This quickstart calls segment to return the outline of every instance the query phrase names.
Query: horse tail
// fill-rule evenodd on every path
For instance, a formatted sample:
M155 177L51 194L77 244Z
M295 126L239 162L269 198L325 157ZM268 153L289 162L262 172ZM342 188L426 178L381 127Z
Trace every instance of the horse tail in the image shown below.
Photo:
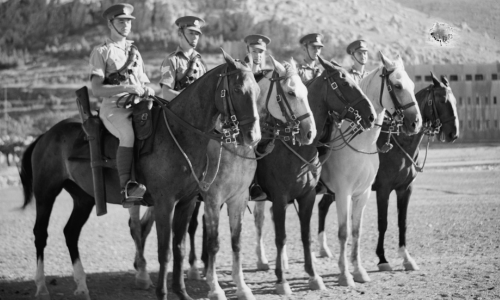
M21 180L23 186L24 196L24 203L22 207L24 209L31 201L33 197L33 181L32 162L31 162L33 151L39 139L44 135L40 135L33 143L31 143L28 147L23 154L21 162L21 167L19 172Z

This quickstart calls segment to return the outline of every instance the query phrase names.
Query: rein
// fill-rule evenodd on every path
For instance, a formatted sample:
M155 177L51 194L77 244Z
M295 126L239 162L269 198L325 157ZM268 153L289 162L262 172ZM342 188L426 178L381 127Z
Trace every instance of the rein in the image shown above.
M256 121L255 117L249 118L240 122L238 122L234 108L233 102L230 96L228 81L228 76L238 73L241 70L238 70L227 72L227 66L226 66L223 73L216 75L220 78L218 79L216 91L219 87L222 80L223 81L222 88L220 92L220 96L223 103L224 111L224 115L223 113L225 129L223 125L223 134L212 134L204 132L196 128L178 116L171 110L167 107L168 101L156 96L149 96L154 100L162 107L164 120L168 130L172 138L188 163L192 175L197 183L199 188L203 191L207 191L214 181L219 171L222 151L222 147L223 143L236 143L236 137L239 133L238 125L244 125ZM201 182L196 175L190 159L180 145L173 133L168 122L167 114L184 127L189 130L195 133L216 141L220 143L220 147L219 152L216 170L214 175L211 181L206 181L205 178L208 172L208 154L207 157L207 163Z
M281 84L276 83L276 93L277 91L276 99L282 113L286 120L285 123L280 120L273 117L269 112L269 102L273 88L275 82L279 82L288 78L284 76L280 77L278 73L274 71L271 78L267 79L271 82L269 88L266 100L266 106L268 113L266 117L266 121L262 124L262 131L269 135L266 139L278 139L286 141L290 141L290 139L295 146L296 139L295 135L300 132L300 121L301 121L311 116L310 113L306 113L302 116L296 117L284 92Z

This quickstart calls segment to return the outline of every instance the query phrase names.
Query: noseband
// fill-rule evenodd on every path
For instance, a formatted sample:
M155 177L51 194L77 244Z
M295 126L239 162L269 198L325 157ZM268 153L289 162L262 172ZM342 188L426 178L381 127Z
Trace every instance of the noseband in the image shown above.
M379 97L380 106L383 107L382 100L383 93L384 89L384 82L385 82L391 99L395 108L395 112L393 114L387 113L391 119L395 120L395 125L397 126L397 130L399 133L399 127L401 127L403 123L404 116L403 111L415 105L415 102L412 102L405 105L401 105L394 91L391 81L390 82L389 77L395 70L389 71L384 67L380 76L382 78L381 82L380 99Z
M456 115L450 118L443 121L441 121L439 113L437 109L435 97L435 91L434 87L429 87L430 91L430 96L428 100L424 104L422 109L422 113L425 112L426 107L429 107L430 112L431 120L426 121L423 126L424 128L424 134L430 136L434 136L439 134L442 125L446 123L455 121Z
M296 139L295 135L300 132L300 122L305 119L311 116L310 113L306 113L302 116L296 117L284 92L280 82L289 78L284 76L280 77L278 73L274 71L271 78L269 78L270 84L266 100L266 106L268 113L266 120L262 125L262 130L270 135L272 139L280 139L286 141L290 141L290 139L295 146ZM275 82L277 82L276 87L277 92L276 99L282 113L286 120L285 123L280 120L275 118L270 114L268 106L273 87Z
M244 125L253 123L257 121L257 119L255 116L239 121L238 121L234 107L233 101L231 97L231 93L229 88L228 79L229 76L241 72L250 72L252 71L236 70L227 73L227 67L226 65L224 72L217 75L219 77L217 85L217 89L220 85L221 81L223 82L220 92L220 96L222 103L224 111L222 114L222 131L224 138L223 143L236 143L236 138L240 132L239 125Z

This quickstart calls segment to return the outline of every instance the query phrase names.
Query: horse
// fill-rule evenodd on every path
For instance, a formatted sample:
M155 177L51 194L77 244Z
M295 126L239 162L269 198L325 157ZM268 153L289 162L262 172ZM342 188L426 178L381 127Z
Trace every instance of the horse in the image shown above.
M173 291L181 299L191 299L186 291L183 277L178 275L182 269L184 250L183 240L194 205L193 196L203 187L199 180L205 171L206 161L206 151L210 136L206 133L213 130L216 118L221 113L234 120L233 127L239 122L241 132L238 136L238 142L252 146L259 141L261 137L256 104L259 88L250 69L246 64L236 61L222 50L226 63L213 69L187 88L174 100L167 104L159 100L165 122L159 122L154 139L152 153L135 161L138 179L147 186L149 195L154 200L156 225L158 236L158 258L160 267L156 289L157 299L165 300L167 296L166 280L168 263L170 259L170 241L172 232L174 267ZM73 211L64 231L74 270L74 279L77 284L75 293L90 299L82 263L79 255L78 244L79 235L94 205L92 177L89 162L70 161L68 157L76 137L81 131L81 124L78 120L68 119L60 122L38 138L27 149L22 158L22 168L20 174L24 191L24 207L30 203L35 195L37 212L34 230L37 255L37 269L35 280L37 287L36 295L47 300L50 296L46 286L43 268L44 250L47 238L47 228L52 208L56 197L63 188L72 196L74 203ZM117 172L109 169L105 169L105 176L109 181L106 187L108 203L121 203Z
M275 272L277 279L275 289L278 294L291 295L292 291L283 273L283 269L286 265L285 252L286 237L285 224L286 209L295 199L298 204L298 211L301 227L301 237L303 245L305 270L309 276L308 287L313 290L326 289L322 279L315 270L311 251L310 228L310 220L316 196L315 190L321 170L316 144L322 134L318 134L312 145L294 145L289 142L282 141L278 142L271 153L258 161L256 175L258 181L268 196L268 200L272 202L272 209L275 231L275 241L277 249L276 267ZM318 60L325 69L322 74L308 83L308 98L313 113L317 128L324 128L329 115L335 115L340 118L350 120L354 127L364 130L371 128L375 120L375 111L366 96L348 73L341 66L334 62L326 62L320 56ZM257 202L255 208L254 215L257 234L257 268L262 269L269 269L265 255L262 240L263 213L265 202Z
M204 231L203 257L206 279L210 287L208 299L226 299L225 295L218 282L215 267L216 255L219 248L218 234L219 216L222 205L226 203L230 221L231 235L231 243L233 251L233 279L237 286L237 299L254 299L252 292L244 282L240 256L240 235L242 228L242 220L249 196L249 186L253 179L257 164L254 148L226 144L221 148L220 143L210 140L207 151L209 160L214 166L208 169L217 169L216 163L220 160L217 174L206 175L214 180L209 189L201 192L204 204ZM259 82L260 92L257 103L260 119L265 118L269 114L284 124L288 121L283 113L299 116L300 124L297 141L302 144L311 144L316 136L316 125L307 101L307 90L297 73L293 60L289 63L282 64L270 56L275 72L267 72ZM130 209L131 215L130 228L136 247L136 257L133 265L137 268L136 279L136 285L141 288L148 288L151 282L145 267L146 263L143 255L145 241L154 221L153 207L148 208L143 217L139 220L139 206ZM188 272L188 279L201 279L196 263L194 237L197 225L197 216L200 202L198 202L188 229L191 240L191 248L189 258L190 268ZM290 110L283 112L278 101L279 94L282 100L290 105ZM273 81L280 85L282 92L278 93L278 88L274 88L270 85Z
M380 56L383 65L374 70L361 80L360 87L367 95L375 108L377 115L376 128L369 131L357 132L350 130L347 124L340 124L333 134L333 140L330 144L330 151L335 151L324 164L321 173L321 179L329 190L335 194L338 220L338 236L340 244L339 263L339 286L355 286L355 282L365 283L371 280L361 263L360 254L360 246L361 226L364 209L370 194L370 189L378 170L379 164L378 148L376 143L380 133L380 129L386 110L396 120L399 128L408 134L414 134L420 131L422 124L420 112L416 106L414 91L414 84L406 73L402 60L399 55L395 61L390 60L380 52ZM352 204L352 247L351 258L354 269L353 276L349 271L347 263L347 253L346 248L351 216L351 202Z
M386 259L383 246L385 233L387 229L387 212L390 193L395 189L397 197L399 232L400 230L399 254L403 261L404 270L419 270L418 266L406 249L406 218L409 201L413 188L413 181L419 172L423 172L423 166L419 166L415 163L418 159L419 153L419 147L424 135L431 136L438 135L441 142L453 142L459 137L459 131L456 104L456 100L445 76L442 84L431 72L433 83L420 91L415 95L423 120L424 126L420 132L412 136L403 134L395 135L390 131L383 131L376 142L379 148L383 147L392 138L397 147L386 153L379 152L380 165L372 189L377 194L378 220L379 239L376 252L380 260L378 267L380 271L388 271L393 270ZM332 257L331 251L326 244L326 237L324 236L325 220L328 209L335 199L333 195L325 194L319 204L319 240L323 242L320 245L320 256L327 257Z

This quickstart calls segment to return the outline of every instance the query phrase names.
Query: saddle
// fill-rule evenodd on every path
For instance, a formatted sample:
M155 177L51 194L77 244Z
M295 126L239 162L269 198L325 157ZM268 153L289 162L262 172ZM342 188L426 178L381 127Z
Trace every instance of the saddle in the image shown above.
M160 111L159 107L155 106L149 111L147 101L143 101L133 106L133 116L132 120L133 124L135 139L134 147L135 159L138 159L142 156L152 153L153 149L154 135L160 115ZM93 164L100 167L116 169L116 152L119 144L119 140L107 130L99 118L99 122L93 122L91 126L95 128L90 129L94 132L100 132L96 138L100 139L102 161ZM71 153L69 157L70 160L91 160L91 153L89 145L89 139L83 128L79 134L73 145Z

